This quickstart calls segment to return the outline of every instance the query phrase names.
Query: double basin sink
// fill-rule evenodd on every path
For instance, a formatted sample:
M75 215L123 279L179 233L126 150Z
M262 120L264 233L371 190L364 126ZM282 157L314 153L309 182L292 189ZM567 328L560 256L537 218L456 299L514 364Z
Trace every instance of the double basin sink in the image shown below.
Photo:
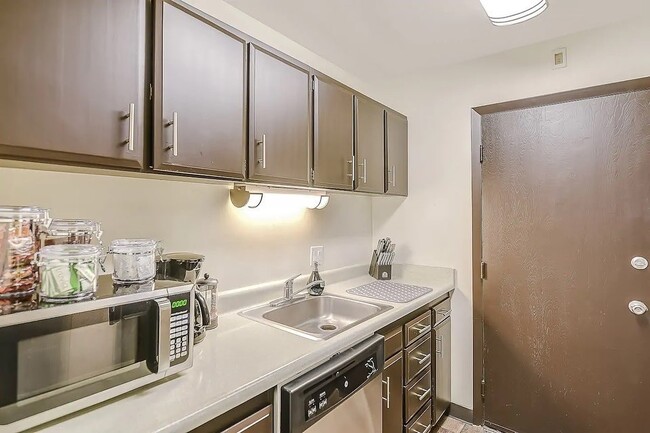
M324 340L332 337L350 328L374 317L392 308L392 306L371 303L330 295L322 295L315 297L297 297L289 303L281 306L273 307L267 304L242 311L243 316L313 340Z

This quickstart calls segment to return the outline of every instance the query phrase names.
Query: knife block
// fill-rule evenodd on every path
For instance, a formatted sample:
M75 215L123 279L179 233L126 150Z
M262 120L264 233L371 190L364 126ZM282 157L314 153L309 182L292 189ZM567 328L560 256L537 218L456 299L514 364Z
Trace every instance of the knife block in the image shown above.
M378 254L376 250L374 250L373 253L369 270L369 274L374 278L378 280L391 280L392 274L392 265L380 265L376 262L378 262Z

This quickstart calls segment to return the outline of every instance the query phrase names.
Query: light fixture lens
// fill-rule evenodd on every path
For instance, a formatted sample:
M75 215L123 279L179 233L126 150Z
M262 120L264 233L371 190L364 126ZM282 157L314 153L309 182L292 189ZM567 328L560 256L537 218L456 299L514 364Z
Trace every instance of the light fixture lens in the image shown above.
M249 208L257 208L261 203L263 198L263 194L261 193L251 193L248 201L247 206Z
M309 209L322 209L326 207L329 202L330 197L327 195L320 195L316 196L307 196L307 202L306 207Z
M492 23L497 26L504 26L516 24L530 19L542 13L548 6L547 0L480 0L483 7Z
M330 198L328 195L322 195L320 199L320 202L316 208L317 209L322 209L326 207L328 205Z

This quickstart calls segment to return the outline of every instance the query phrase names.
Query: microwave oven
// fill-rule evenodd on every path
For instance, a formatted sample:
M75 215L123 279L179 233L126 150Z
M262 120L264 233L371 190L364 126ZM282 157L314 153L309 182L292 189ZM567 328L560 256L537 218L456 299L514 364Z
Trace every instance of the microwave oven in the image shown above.
M93 299L69 304L36 304L30 309L0 316L0 432L23 430L56 419L161 379L190 367L193 361L194 289L192 284L156 280L144 284L114 285L109 275L99 277L98 291Z

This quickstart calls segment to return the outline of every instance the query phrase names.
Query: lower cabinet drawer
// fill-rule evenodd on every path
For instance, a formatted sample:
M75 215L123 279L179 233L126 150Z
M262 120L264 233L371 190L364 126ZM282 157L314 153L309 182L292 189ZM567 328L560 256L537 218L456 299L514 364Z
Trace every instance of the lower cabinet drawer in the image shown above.
M405 421L408 422L425 404L430 403L432 395L432 382L431 369L429 368L414 380L414 382L405 388Z
M431 402L429 401L424 409L419 416L415 417L413 421L407 425L405 429L405 433L429 433L433 430L432 413Z
M431 349L431 339L430 335L405 350L405 383L409 383L421 372L431 365L432 358Z

